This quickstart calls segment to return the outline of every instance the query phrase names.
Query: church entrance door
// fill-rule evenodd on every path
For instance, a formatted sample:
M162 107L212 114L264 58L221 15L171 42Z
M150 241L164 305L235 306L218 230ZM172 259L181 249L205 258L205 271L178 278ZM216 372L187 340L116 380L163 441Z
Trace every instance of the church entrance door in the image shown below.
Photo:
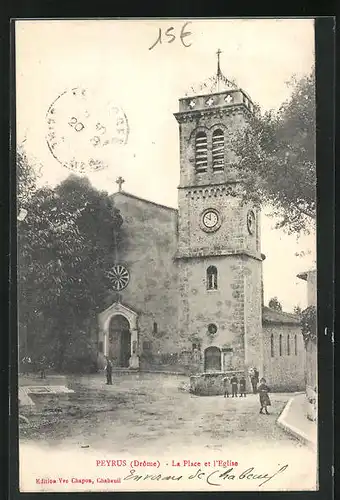
M205 349L204 358L204 371L221 371L221 351L218 347L212 346Z
M130 325L128 320L122 315L116 315L111 318L110 322L109 331L109 347L108 354L113 363L114 366L121 367L129 367L129 361L131 354L131 340Z

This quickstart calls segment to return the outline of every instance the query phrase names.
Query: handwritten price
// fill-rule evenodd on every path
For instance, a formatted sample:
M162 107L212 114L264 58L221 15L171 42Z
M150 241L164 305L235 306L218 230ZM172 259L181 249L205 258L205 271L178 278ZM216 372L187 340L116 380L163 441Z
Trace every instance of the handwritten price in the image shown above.
M183 46L187 48L191 46L193 44L187 44L184 42L184 38L191 35L193 33L189 32L186 32L185 29L190 22L186 22L183 26L180 33L180 39ZM165 30L165 35L167 43L172 43L176 40L176 35L173 33L175 28L173 27L169 27L169 28ZM158 43L162 45L162 31L159 27L158 36L154 44L150 47L149 46L149 50L152 50Z

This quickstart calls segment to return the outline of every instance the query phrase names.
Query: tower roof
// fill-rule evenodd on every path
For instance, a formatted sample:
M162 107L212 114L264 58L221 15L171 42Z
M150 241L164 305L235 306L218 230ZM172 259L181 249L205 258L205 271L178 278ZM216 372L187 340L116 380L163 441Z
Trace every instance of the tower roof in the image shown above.
M218 48L217 55L217 66L216 73L203 82L193 86L185 94L184 98L179 99L179 113L174 113L177 121L184 120L183 115L194 115L203 111L208 111L212 109L213 113L216 109L242 107L251 115L254 111L254 105L248 94L236 84L236 82L226 77L222 72L220 65L220 56L221 52Z
M220 66L220 55L222 52L219 48L216 53L217 57L217 68L216 73L207 79L200 83L196 85L191 87L185 95L186 97L201 94L207 95L222 92L229 90L238 90L238 86L236 82L232 79L228 79L223 73Z

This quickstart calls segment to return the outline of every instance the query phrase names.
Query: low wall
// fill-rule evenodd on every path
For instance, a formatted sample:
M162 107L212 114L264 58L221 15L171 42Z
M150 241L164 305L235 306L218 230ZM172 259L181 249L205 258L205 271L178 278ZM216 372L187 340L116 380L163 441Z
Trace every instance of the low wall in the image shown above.
M241 375L244 375L244 372L240 371L236 371L230 372L222 372L203 373L198 375L194 375L190 377L190 392L197 395L204 396L223 395L224 391L224 387L223 378L226 377L230 378L233 374L239 379Z
M315 422L317 419L318 410L317 407L318 399L318 395L316 391L316 387L312 387L308 386L306 388L307 411L307 418L312 421Z

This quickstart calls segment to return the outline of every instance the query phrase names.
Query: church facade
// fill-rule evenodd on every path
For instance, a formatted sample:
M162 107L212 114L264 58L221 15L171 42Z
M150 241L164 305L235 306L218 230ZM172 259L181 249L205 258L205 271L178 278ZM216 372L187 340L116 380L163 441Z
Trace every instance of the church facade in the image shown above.
M248 373L250 368L257 368L261 376L265 376L274 390L298 390L304 387L304 346L298 318L291 314L274 311L263 306L262 262L265 257L261 252L260 212L257 207L244 203L238 195L239 180L234 167L235 159L230 147L231 134L243 127L254 110L253 102L243 90L233 87L220 92L179 99L179 111L174 114L179 126L180 146L180 180L178 188L178 210L160 205L120 190L113 195L114 204L119 209L124 220L121 239L118 249L117 262L112 271L113 291L108 298L107 306L98 316L98 347L100 359L109 356L117 367L139 369L163 365L184 366L190 373Z

